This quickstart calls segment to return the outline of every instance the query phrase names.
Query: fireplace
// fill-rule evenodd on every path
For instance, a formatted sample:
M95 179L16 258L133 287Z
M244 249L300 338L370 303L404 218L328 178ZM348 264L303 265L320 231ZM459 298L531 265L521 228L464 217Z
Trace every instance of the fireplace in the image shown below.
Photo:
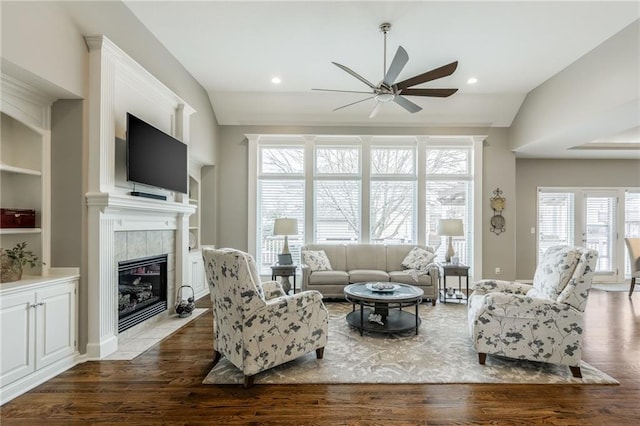
M167 261L168 255L164 255L148 257L118 262L118 332L120 333L158 314L167 310Z

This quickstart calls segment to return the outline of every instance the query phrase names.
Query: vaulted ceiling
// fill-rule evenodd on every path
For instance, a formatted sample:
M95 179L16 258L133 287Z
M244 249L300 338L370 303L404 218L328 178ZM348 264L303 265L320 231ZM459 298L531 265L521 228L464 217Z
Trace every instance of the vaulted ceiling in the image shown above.
M544 2L532 1L502 2L441 2L343 1L339 2L265 1L247 2L243 1L157 2L125 1L126 5L206 89L220 125L447 126L511 126L527 94L636 20L640 15L638 2ZM459 88L458 92L447 98L409 97L423 109L413 115L392 102L386 103L374 119L368 117L377 102L372 99L335 111L337 107L366 98L366 94L312 91L317 88L363 91L369 89L362 82L335 66L332 61L345 65L376 85L383 77L384 38L378 27L388 21L392 26L387 38L387 67L399 45L408 52L409 60L397 79L405 79L456 60L460 65L452 75L418 86L422 88L445 87ZM640 143L637 124L618 136L618 143ZM478 78L476 84L467 84L470 77ZM271 83L274 76L282 79L280 84Z

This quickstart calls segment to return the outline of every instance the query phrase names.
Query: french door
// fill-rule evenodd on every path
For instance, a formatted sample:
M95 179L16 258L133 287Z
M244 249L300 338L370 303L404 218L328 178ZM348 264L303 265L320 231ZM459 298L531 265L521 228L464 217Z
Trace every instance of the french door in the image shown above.
M565 188L541 188L538 192L538 260L548 247L555 245L575 245L597 250L599 254L594 281L605 282L614 282L621 281L623 277L619 275L619 251L620 242L619 235L619 214L618 207L619 191L615 189L604 189L600 190Z
M582 197L582 223L580 228L581 236L580 245L598 251L599 255L594 281L618 282L618 253L617 206L618 195L616 190L606 190L604 191L587 191L578 194L578 198Z

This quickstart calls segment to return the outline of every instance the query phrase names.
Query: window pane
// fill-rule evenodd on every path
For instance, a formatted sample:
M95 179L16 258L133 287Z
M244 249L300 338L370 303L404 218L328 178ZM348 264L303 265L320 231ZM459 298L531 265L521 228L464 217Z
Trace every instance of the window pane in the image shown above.
M427 149L427 174L466 174L470 173L469 164L469 155L470 151L467 149Z
M383 175L396 174L412 175L415 174L415 150L411 148L373 148L371 151L371 174L375 175L379 174Z
M586 224L586 236L585 247L596 250L599 254L595 272L613 272L612 265L615 236L617 227L616 224L616 197L612 196L599 196L585 195L585 202Z
M358 174L360 169L359 164L359 148L316 148L316 174Z
M370 238L372 243L414 243L416 233L414 228L415 218L415 182L396 182L374 181L371 185L371 233Z
M261 173L266 174L302 174L304 171L304 151L302 147L291 148L273 147L266 147L261 149Z
M258 184L258 227L257 256L256 260L261 274L271 274L270 266L277 261L277 255L282 252L284 241L284 236L273 236L274 219L281 217L297 218L298 222L298 235L288 235L289 247L295 264L299 264L300 248L303 244L304 240L303 234L304 230L304 180L260 180Z
M460 262L470 266L473 271L473 242L471 238L473 234L471 217L472 205L471 183L467 181L427 181L426 188L426 215L427 245L435 247L438 261L444 261L448 245L448 238L437 235L438 220L442 218L453 218L462 219L465 236L451 237L455 253L459 258Z
M574 193L569 193L539 192L538 199L538 259L549 248L556 245L574 245Z
M359 241L360 233L360 181L336 181L315 181L315 236L314 240L316 243L355 242Z

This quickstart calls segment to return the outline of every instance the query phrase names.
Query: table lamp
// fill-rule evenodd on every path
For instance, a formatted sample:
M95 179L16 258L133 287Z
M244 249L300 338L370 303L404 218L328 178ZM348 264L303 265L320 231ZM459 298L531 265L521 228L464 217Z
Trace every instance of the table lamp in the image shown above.
M445 261L450 264L451 258L455 255L454 249L452 243L452 236L463 236L463 223L461 219L439 219L437 227L437 234L441 236L448 236L448 248L445 257Z
M288 235L298 235L298 224L296 218L277 218L274 222L274 226L273 235L275 236L284 235L284 246L281 254L290 254L288 243Z

